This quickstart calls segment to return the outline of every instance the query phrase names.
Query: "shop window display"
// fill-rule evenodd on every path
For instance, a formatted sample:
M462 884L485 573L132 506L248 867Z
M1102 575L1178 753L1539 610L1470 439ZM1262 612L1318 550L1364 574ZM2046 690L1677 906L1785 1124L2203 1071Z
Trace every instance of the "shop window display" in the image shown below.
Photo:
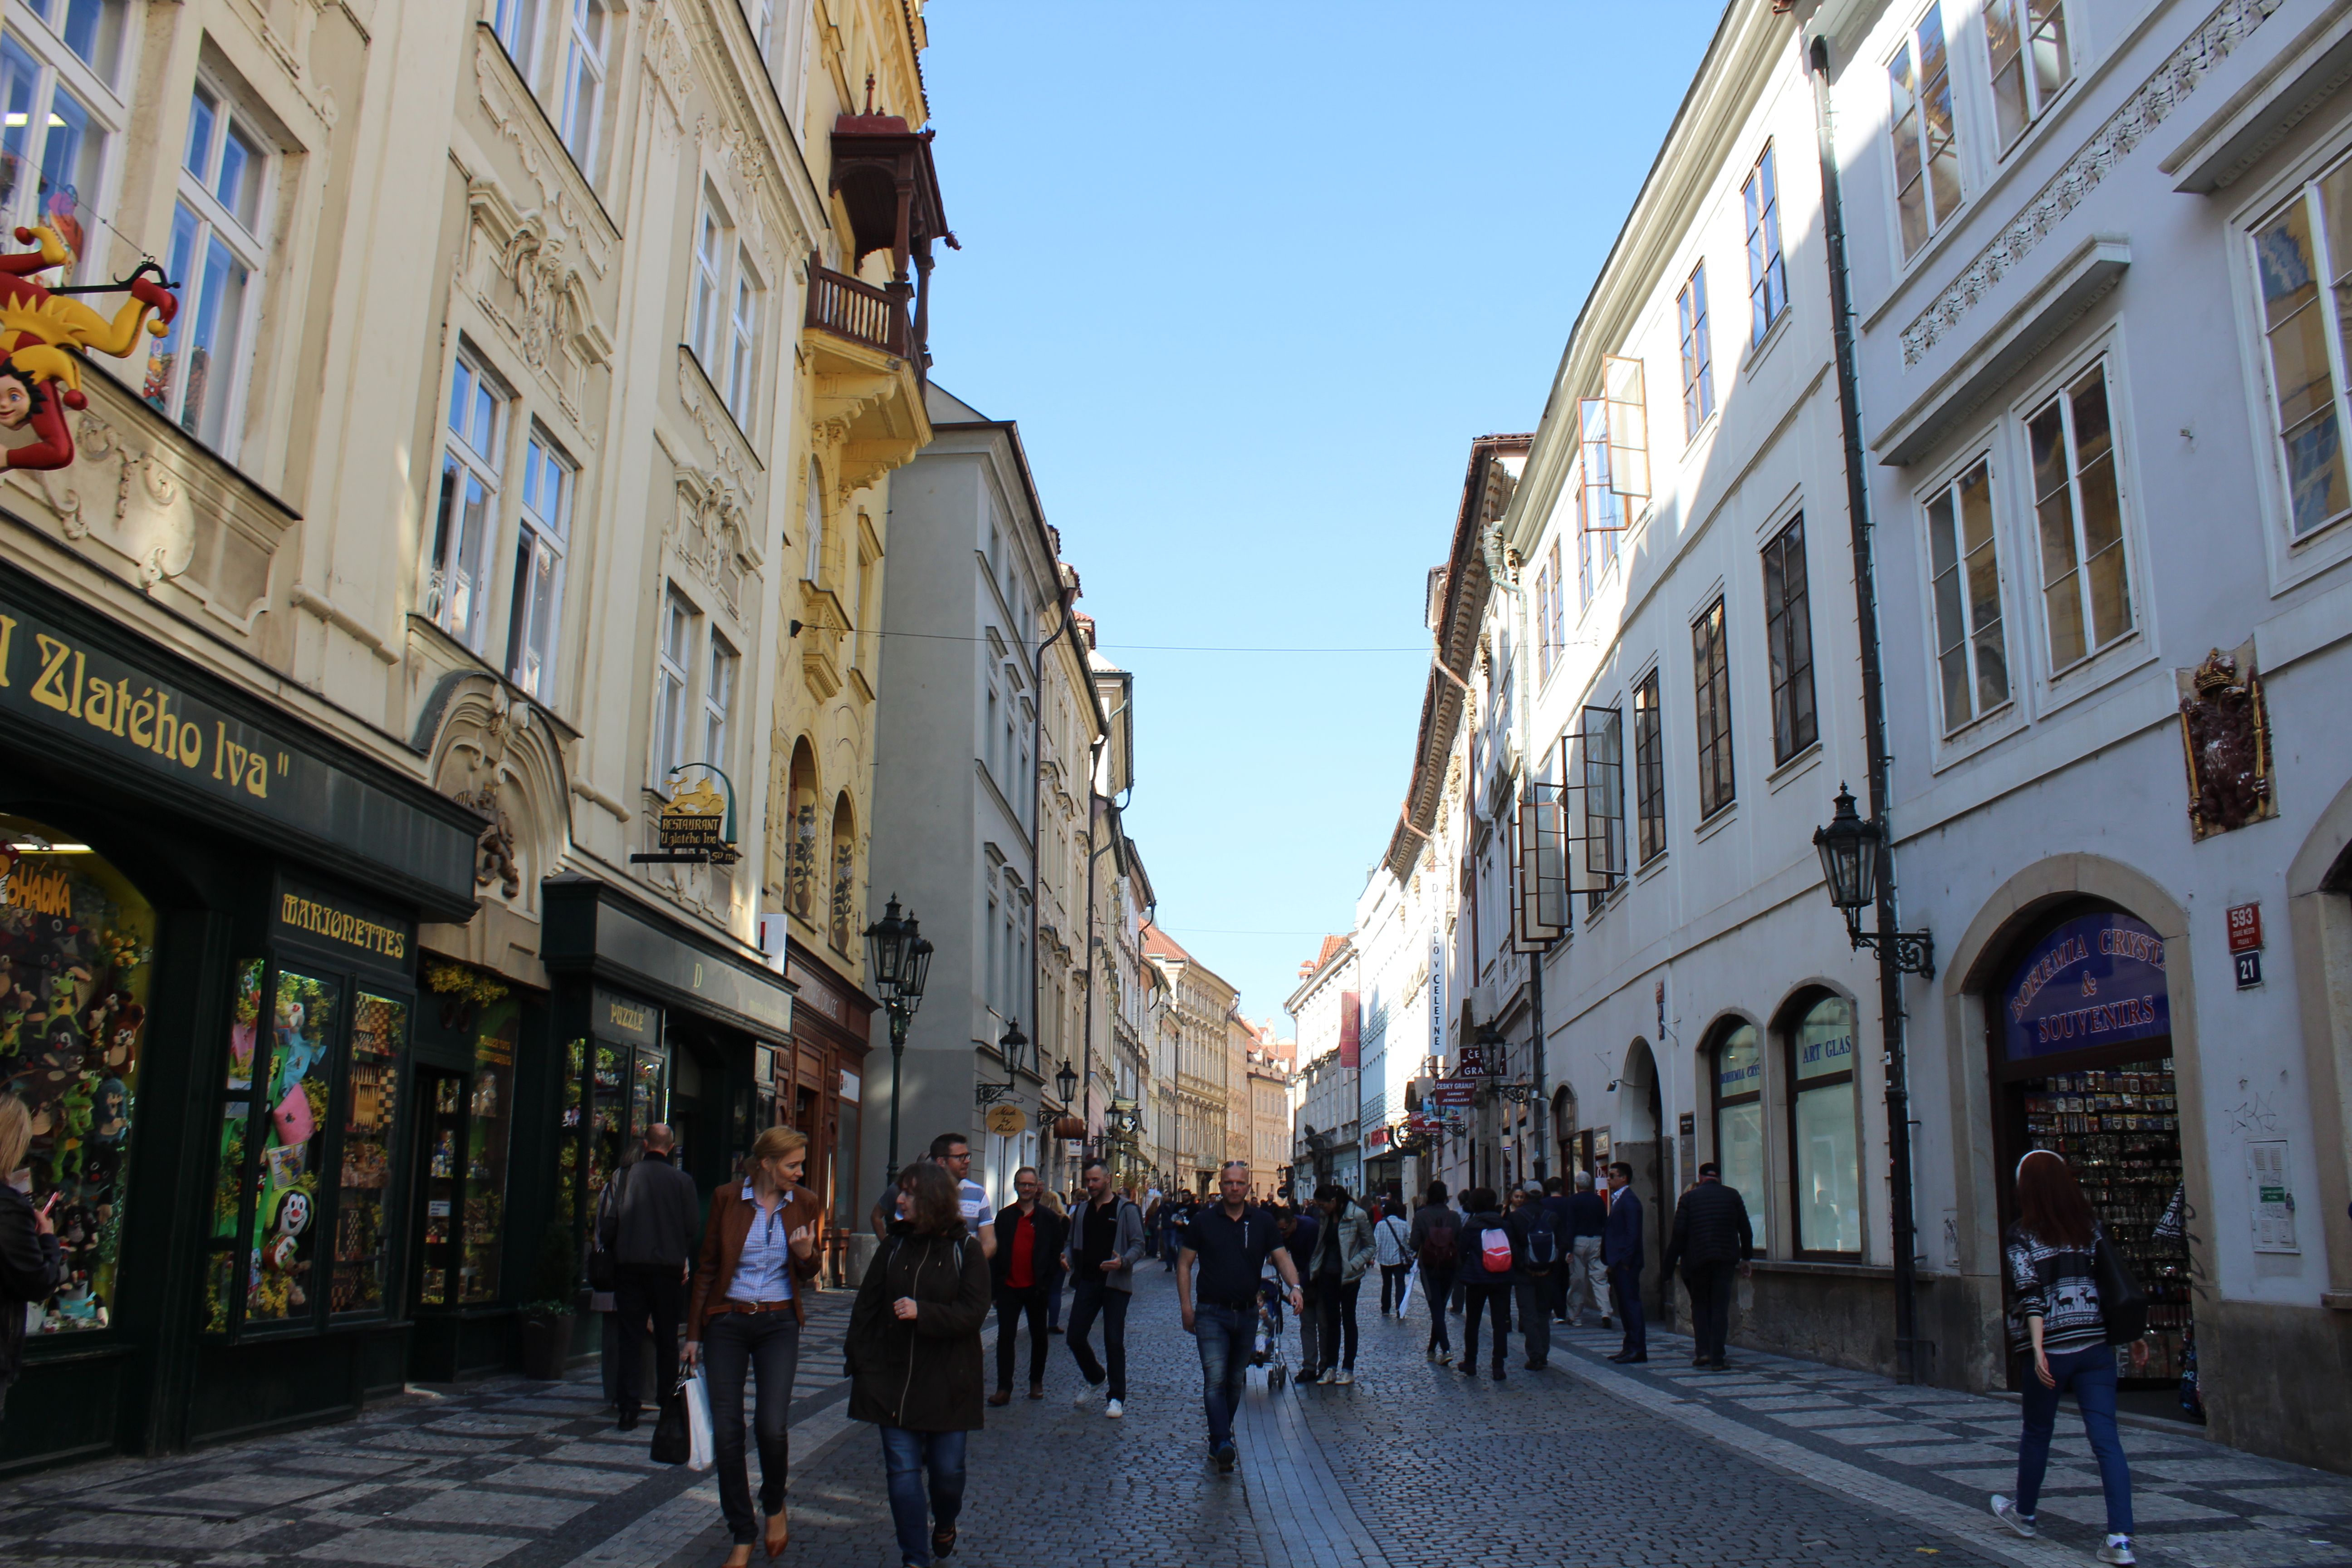
M1795 1089L1791 1103L1791 1140L1797 1246L1806 1253L1855 1255L1862 1251L1863 1231L1860 1200L1858 1109L1853 1068L1854 1026L1852 1005L1841 996L1827 996L1813 1005L1790 1037Z
M155 927L152 908L117 870L89 849L24 818L0 816L0 1089L22 1098L31 1112L34 1134L25 1172L36 1206L56 1199L53 1218L66 1263L67 1283L55 1296L29 1307L26 1326L34 1333L55 1334L106 1329L111 1320Z
M383 1306L390 1252L386 1212L391 1167L391 1145L400 1079L399 1057L405 1036L408 1008L402 1001L362 992L355 1007L346 1069L348 1087L341 1162L341 1200L337 1215L331 1311L375 1311Z
M460 1270L462 1300L470 1304L493 1300L499 1292L504 1238L504 1205L514 1058L520 1004L509 999L487 1010L477 1033L474 1068L468 1098L463 1262Z
M247 1283L246 1319L252 1323L304 1316L312 1291L320 1156L331 1100L331 1050L341 1001L339 984L283 969L278 975L269 1029L269 1060L253 1081L266 1085L259 1159L251 1166L252 1239Z
M1716 1158L1723 1184L1739 1193L1746 1203L1760 1244L1769 1206L1764 1186L1765 1157L1762 1093L1762 1054L1757 1028L1742 1023L1725 1035L1716 1049Z

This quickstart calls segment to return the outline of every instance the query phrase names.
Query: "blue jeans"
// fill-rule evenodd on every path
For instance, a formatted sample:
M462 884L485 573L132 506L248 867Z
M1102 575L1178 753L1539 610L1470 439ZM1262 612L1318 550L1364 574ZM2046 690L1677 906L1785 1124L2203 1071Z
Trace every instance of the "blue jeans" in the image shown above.
M2080 1410L2087 1437L2099 1467L2109 1533L2129 1535L2133 1531L2129 1476L2116 1422L2117 1387L2114 1350L2105 1344L2046 1356L2057 1386L2044 1386L2029 1359L2023 1384L2023 1426L2020 1447L2017 1507L2029 1519L2034 1514L2044 1476L2060 1395L2071 1389Z
M886 1426L880 1428L891 1509L902 1562L913 1568L927 1568L932 1560L931 1528L951 1529L959 1517L966 1476L966 1431L926 1432ZM927 1492L924 1472L929 1473Z
M1234 1422L1245 1385L1245 1373L1253 1354L1255 1317L1255 1311L1200 1302L1196 1308L1194 1331L1202 1371L1210 1448L1213 1451L1232 1442Z

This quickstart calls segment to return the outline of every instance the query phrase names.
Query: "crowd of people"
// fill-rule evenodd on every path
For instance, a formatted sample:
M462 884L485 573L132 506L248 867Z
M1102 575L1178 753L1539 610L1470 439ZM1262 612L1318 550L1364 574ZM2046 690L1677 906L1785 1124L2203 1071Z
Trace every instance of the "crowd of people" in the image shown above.
M1612 1363L1646 1363L1644 1215L1630 1165L1455 1196L1439 1181L1410 1205L1397 1190L1356 1194L1331 1184L1287 1200L1257 1200L1245 1163L1225 1165L1214 1197L1124 1190L1094 1161L1066 1205L1033 1167L1015 1173L1013 1202L997 1211L972 1175L965 1138L945 1133L895 1179L869 1218L878 1242L852 1306L845 1341L851 1416L880 1428L885 1488L905 1568L926 1568L956 1550L970 1434L1013 1397L1025 1336L1028 1399L1044 1399L1063 1284L1070 1287L1066 1341L1078 1375L1075 1404L1119 1419L1129 1401L1127 1328L1139 1266L1154 1258L1173 1273L1181 1319L1199 1353L1208 1456L1221 1473L1239 1463L1235 1428L1250 1367L1280 1361L1296 1318L1299 1384L1353 1383L1365 1278L1379 1273L1378 1314L1402 1319L1421 1296L1432 1363L1505 1382L1516 1333L1523 1369L1547 1366L1553 1326L1597 1321L1622 1335ZM615 1397L621 1426L635 1426L649 1393L637 1387L648 1336L658 1389L668 1389L677 1357L703 1371L711 1411L720 1510L734 1544L728 1568L746 1568L756 1544L776 1557L789 1542L787 1421L821 1215L801 1182L806 1139L771 1128L698 1222L692 1182L675 1164L667 1129L647 1131L642 1157L604 1191L595 1226L627 1342ZM2017 1491L1990 1500L1998 1520L2031 1537L2061 1392L2073 1392L2099 1465L2109 1526L2100 1562L2132 1563L2130 1481L2116 1433L2115 1346L2137 1343L2098 1294L2099 1226L2063 1159L2036 1151L2017 1170L2018 1220L2006 1238L2014 1348L2033 1372L2025 1391ZM1707 1163L1677 1199L1661 1267L1688 1291L1695 1368L1722 1371L1738 1281L1755 1249L1754 1226L1742 1197ZM748 1384L761 1486L751 1490L744 1415ZM1000 1324L989 1393L982 1331L992 1310Z

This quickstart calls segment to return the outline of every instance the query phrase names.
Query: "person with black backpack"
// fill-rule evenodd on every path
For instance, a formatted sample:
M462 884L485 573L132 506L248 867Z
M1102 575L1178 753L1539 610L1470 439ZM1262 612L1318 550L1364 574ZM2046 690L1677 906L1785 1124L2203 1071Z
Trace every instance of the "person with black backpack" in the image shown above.
M1552 1298L1565 1248L1554 1213L1545 1205L1542 1185L1530 1181L1526 1187L1526 1200L1511 1214L1507 1222L1519 1253L1525 1279L1516 1289L1526 1370L1543 1371L1549 1361Z
M1493 1332L1492 1378L1496 1383L1506 1381L1510 1303L1517 1289L1526 1282L1525 1255L1514 1233L1497 1208L1497 1196L1492 1189L1481 1187L1467 1194L1460 1238L1461 1273L1466 1284L1465 1311L1465 1346L1458 1370L1469 1376L1476 1376L1481 1310L1491 1315Z
M2116 1425L2117 1381L2114 1346L2130 1343L2136 1366L2145 1360L2146 1301L2099 1225L2066 1160L2051 1150L2033 1150L2021 1158L2015 1173L2017 1214L2005 1237L2011 1353L2025 1358L2017 1497L1991 1496L1991 1512L2019 1535L2032 1538L2060 1395L2072 1389L2101 1475L2107 1533L2095 1556L2101 1563L2135 1564L2129 1472Z
M1430 1183L1426 1199L1415 1215L1410 1230L1410 1246L1420 1268L1423 1300L1431 1322L1425 1355L1444 1365L1452 1360L1446 1312L1459 1263L1460 1215L1450 1206L1448 1187L1442 1180Z

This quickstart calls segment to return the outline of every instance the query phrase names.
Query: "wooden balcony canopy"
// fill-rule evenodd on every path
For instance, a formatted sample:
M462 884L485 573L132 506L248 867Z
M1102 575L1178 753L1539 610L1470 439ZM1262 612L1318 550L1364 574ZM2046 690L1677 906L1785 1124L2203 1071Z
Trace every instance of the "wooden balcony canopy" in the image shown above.
M907 282L910 259L928 268L929 246L936 240L960 249L946 224L930 145L932 131L913 132L901 116L872 113L838 116L833 133L831 187L845 205L853 231L854 264L877 250L891 251L893 281Z

